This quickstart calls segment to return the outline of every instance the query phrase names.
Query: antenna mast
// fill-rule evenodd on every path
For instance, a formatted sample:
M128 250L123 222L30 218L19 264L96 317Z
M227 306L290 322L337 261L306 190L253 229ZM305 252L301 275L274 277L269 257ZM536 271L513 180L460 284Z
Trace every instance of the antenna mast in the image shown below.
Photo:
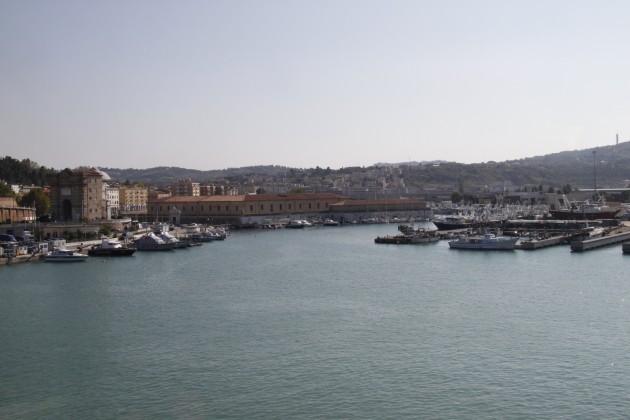
M595 150L591 153L593 153L593 169L594 187L594 194L597 195L596 175L596 150Z

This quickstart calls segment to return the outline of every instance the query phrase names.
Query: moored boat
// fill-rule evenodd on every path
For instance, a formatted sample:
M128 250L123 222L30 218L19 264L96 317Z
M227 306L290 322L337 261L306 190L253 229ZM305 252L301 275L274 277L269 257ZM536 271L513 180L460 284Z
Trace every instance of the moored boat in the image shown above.
M605 199L601 196L595 203L588 200L580 202L574 201L570 202L564 194L562 197L562 204L559 209L550 210L550 213L553 218L559 220L588 220L615 219L620 212L622 208L617 208L607 205Z
M438 242L440 238L436 235L424 233L415 233L417 234L406 235L411 239L411 243L415 244L426 243L431 243Z
M375 243L380 244L411 244L412 242L410 237L406 235L401 235L391 236L387 235L389 236L379 237L375 238Z
M95 245L88 249L88 255L93 256L130 256L135 253L136 249L122 244L118 241L114 239L108 239L106 238L102 240L101 244Z
M288 228L297 229L301 229L305 227L305 225L302 220L297 220L291 220L287 226Z
M464 235L459 237L449 242L449 247L453 249L480 250L514 250L516 244L520 238L518 237L514 237L498 236L490 233L486 233L483 235L468 236Z
M452 230L465 229L469 228L473 225L473 221L471 218L462 216L446 216L444 217L436 218L432 220L433 224L437 227L438 230Z
M173 242L166 242L162 239L154 234L150 232L142 236L134 241L134 245L137 250L142 251L164 251L173 250L175 246Z
M44 255L44 260L47 262L75 262L84 261L87 259L88 255L79 252L64 248L58 248Z

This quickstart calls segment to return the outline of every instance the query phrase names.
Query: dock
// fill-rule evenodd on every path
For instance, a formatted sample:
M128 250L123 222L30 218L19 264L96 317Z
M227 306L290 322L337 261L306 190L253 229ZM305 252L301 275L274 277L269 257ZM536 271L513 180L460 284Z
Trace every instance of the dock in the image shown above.
M582 241L575 241L571 242L570 246L572 252L581 252L586 251L597 248L614 244L630 241L630 232L627 231L623 232L586 240Z
M564 234L559 236L554 236L549 238L543 239L533 239L519 242L516 246L516 249L527 250L535 250L558 245L565 244L565 238Z

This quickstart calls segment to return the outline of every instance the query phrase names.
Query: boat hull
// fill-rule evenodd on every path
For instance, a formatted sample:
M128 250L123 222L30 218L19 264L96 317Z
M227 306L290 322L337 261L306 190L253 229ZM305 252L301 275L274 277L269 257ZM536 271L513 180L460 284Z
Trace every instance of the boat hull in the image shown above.
M470 237L462 237L448 242L451 249L472 250L478 250L503 251L514 250L516 245L520 238L514 237L495 236L490 234L487 234L481 237L476 236Z
M173 243L155 244L140 244L136 243L136 249L139 251L169 251L174 249L175 248Z
M88 256L82 257L51 257L47 256L43 259L47 262L78 262L85 261L87 257Z
M109 257L116 256L130 256L134 254L136 250L135 248L129 248L107 249L103 249L96 248L88 250L88 256L105 256Z
M560 220L591 220L608 219L612 219L616 218L618 211L591 212L586 212L562 210L551 210L550 213L553 219Z
M441 231L450 230L456 230L467 229L471 227L472 227L472 223L467 223L461 222L463 223L451 222L441 222L443 221L432 220L433 224L437 227L437 229Z

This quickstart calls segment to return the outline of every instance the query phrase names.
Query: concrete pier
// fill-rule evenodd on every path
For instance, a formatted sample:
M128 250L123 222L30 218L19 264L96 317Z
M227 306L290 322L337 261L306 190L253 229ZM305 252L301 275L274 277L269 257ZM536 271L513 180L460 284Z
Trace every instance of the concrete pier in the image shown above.
M624 242L630 240L630 232L623 232L621 233L613 234L592 239L581 241L577 241L571 242L570 246L572 252L581 252L601 247Z

